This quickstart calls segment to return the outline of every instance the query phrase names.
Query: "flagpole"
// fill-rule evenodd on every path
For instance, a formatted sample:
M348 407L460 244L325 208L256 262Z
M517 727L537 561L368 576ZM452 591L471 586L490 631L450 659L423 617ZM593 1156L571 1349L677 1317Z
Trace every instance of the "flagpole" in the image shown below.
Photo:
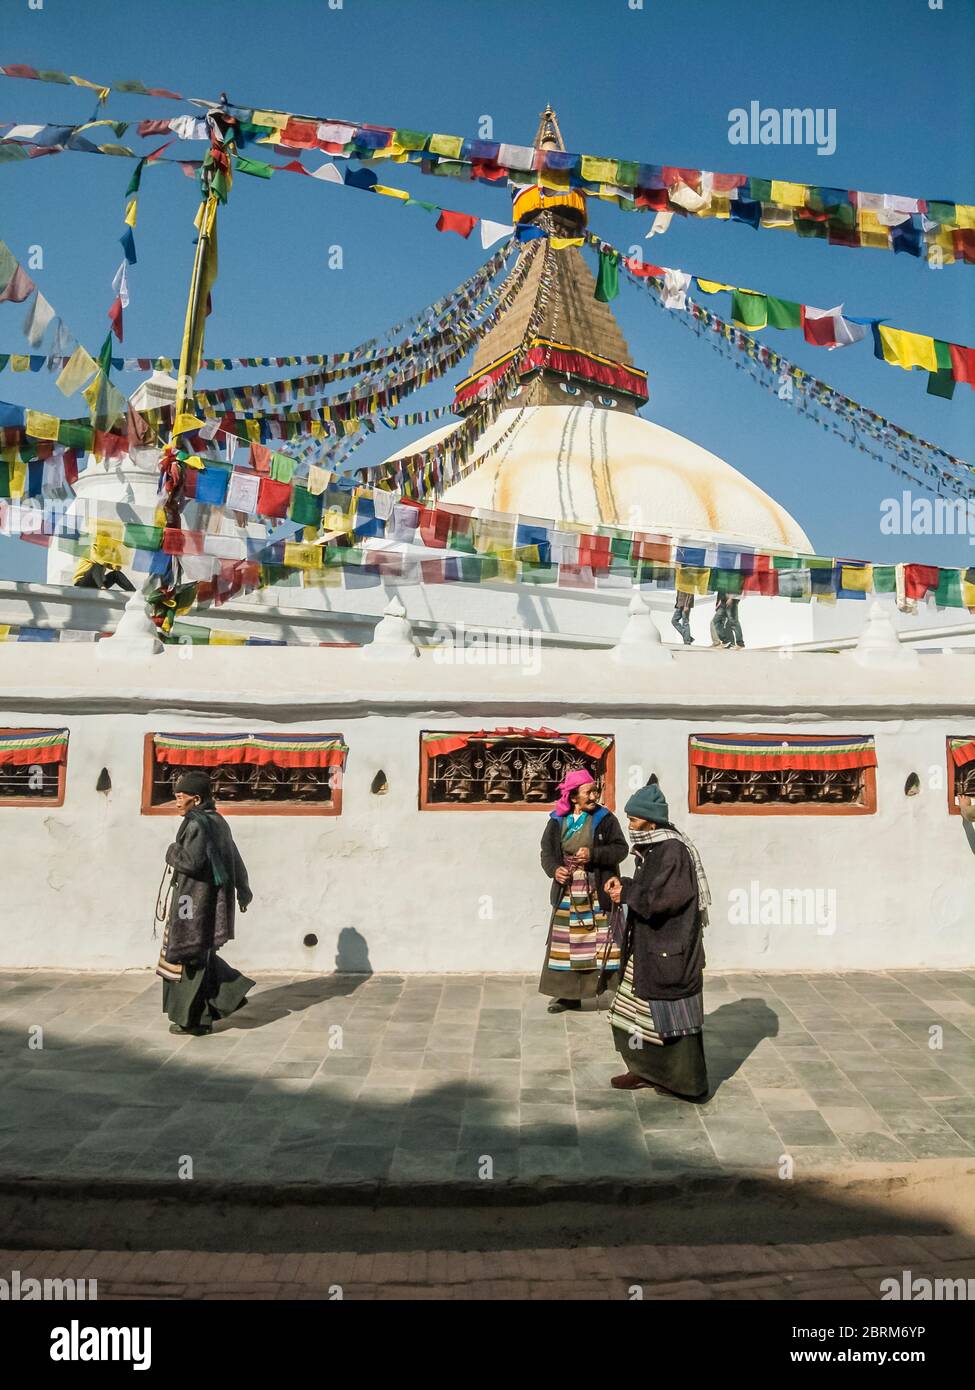
M191 356L196 324L200 306L200 291L204 258L210 239L208 230L208 206L214 196L208 192L201 201L198 219L200 226L195 252L184 324L184 329L177 381L173 441L177 436L175 425L186 411L187 401L192 400L196 363L191 374ZM215 223L216 212L214 208L213 219Z

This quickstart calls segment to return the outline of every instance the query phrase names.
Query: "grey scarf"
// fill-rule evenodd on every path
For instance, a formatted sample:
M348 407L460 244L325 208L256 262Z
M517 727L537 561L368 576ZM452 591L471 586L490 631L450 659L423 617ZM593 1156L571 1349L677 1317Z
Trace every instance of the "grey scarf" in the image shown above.
M685 845L691 857L695 872L698 890L698 904L703 926L708 926L708 911L711 904L711 896L709 886L701 859L697 848L691 840L676 828L659 826L649 830L630 830L630 840L634 851L645 845L649 845L669 839L677 839Z

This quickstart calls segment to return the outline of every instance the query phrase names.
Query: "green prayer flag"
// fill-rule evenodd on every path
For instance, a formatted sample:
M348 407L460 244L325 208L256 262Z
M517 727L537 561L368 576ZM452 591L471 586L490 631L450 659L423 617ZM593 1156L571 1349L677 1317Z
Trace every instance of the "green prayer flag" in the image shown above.
M896 565L884 566L874 565L872 571L873 589L875 593L896 593Z
M289 456L276 452L272 452L270 475L273 480L285 483L291 482L297 467L297 461Z
M11 494L10 489L10 465L6 462L0 459L0 497L5 498L10 498Z
M162 542L163 528L156 526L138 523L125 523L123 541L124 545L133 549L156 551L160 548Z
M940 607L964 607L961 586L961 571L957 569L940 569L939 574L939 581L934 596L935 606Z
M210 630L205 627L176 620L173 624L168 640L179 645L205 645L209 643Z
M599 267L594 298L602 302L608 302L616 298L619 293L619 278L618 257L615 252L601 252L599 256Z
M442 210L437 205L410 197L403 204L404 207L419 207L429 212L438 211Z
M775 570L790 570L802 568L802 561L797 557L777 556L772 556L772 565Z
M102 371L107 379L109 377L111 366L113 335L110 330L100 350L97 360Z
M393 142L406 150L424 150L430 137L428 132L405 129L396 129L393 134Z
M762 202L771 202L772 184L771 180L755 178L749 178L748 185L748 200Z
M133 173L125 193L126 198L139 192L142 174L146 161L145 159L140 159L134 168Z
M293 490L290 514L291 519L302 526L316 526L320 523L323 506L323 495L314 496L307 488L296 484Z
M621 186L631 187L637 185L639 165L635 162L626 160L619 160L617 166L617 172L616 183Z
M235 165L238 172L267 179L271 177L274 171L268 163L241 156L236 156Z
M6 368L9 361L10 354L0 354L0 371Z
M760 294L756 294L735 288L732 293L732 321L736 326L747 329L759 329L765 327L768 321L767 296Z
M713 592L724 593L738 593L742 592L745 576L741 571L732 569L725 569L711 568L708 589Z
M61 420L58 431L58 442L70 448L88 449L92 446L93 433L90 425L82 422Z
M928 373L926 393L947 399L953 398L956 382L951 368Z

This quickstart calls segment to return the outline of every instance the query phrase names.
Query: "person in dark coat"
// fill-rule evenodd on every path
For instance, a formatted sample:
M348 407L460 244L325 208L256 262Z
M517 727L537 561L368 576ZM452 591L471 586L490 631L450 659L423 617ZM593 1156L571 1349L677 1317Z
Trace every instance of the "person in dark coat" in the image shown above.
M595 997L607 976L615 978L619 969L619 951L609 932L608 912L611 904L603 888L607 878L618 874L620 865L629 850L616 816L599 804L593 775L580 768L568 774L559 787L560 797L546 824L541 843L541 866L552 882L550 897L552 915L538 991L553 998L547 1012L553 1013L582 1008L582 1000Z
M654 777L626 803L636 868L633 877L613 878L604 887L616 908L613 915L614 933L621 942L622 974L609 1015L616 1047L628 1069L610 1081L616 1089L650 1088L696 1102L707 1098L708 1082L702 1036L704 948L703 937L710 895L700 856L694 844L670 823L668 805Z
M157 971L163 981L163 1009L171 1020L170 1033L209 1034L213 1021L230 1015L246 1003L246 994L255 982L235 970L218 957L217 951L234 937L235 902L244 913L252 899L247 873L228 826L214 804L210 780L205 772L192 770L182 774L175 784L176 803L183 816L175 841L166 851L166 863L173 872L161 911L157 903L157 918L166 922Z

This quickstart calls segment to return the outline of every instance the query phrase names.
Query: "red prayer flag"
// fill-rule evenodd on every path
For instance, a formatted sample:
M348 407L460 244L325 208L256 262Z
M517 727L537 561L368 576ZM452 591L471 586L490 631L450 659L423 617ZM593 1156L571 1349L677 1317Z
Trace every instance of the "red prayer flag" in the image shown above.
M258 492L257 507L258 513L266 517L281 518L287 517L288 511L292 496L292 484L280 482L265 476L261 481Z
M443 208L436 224L437 230L442 232L453 231L465 238L469 237L478 219L472 216L448 210Z
M910 599L923 599L929 590L938 587L940 575L939 567L920 564L908 564L904 566L905 589L905 596Z
M959 382L963 382L975 387L975 348L966 347L955 344L949 344L949 349L954 379Z
M256 472L266 475L270 473L272 453L267 447L258 443L250 443L249 464Z
M118 295L109 309L108 316L111 324L112 330L119 342L123 341L123 312L121 299Z
M822 347L828 347L837 346L836 328L833 314L819 314L813 317L807 316L807 305L801 305L801 320L804 336L807 342Z

